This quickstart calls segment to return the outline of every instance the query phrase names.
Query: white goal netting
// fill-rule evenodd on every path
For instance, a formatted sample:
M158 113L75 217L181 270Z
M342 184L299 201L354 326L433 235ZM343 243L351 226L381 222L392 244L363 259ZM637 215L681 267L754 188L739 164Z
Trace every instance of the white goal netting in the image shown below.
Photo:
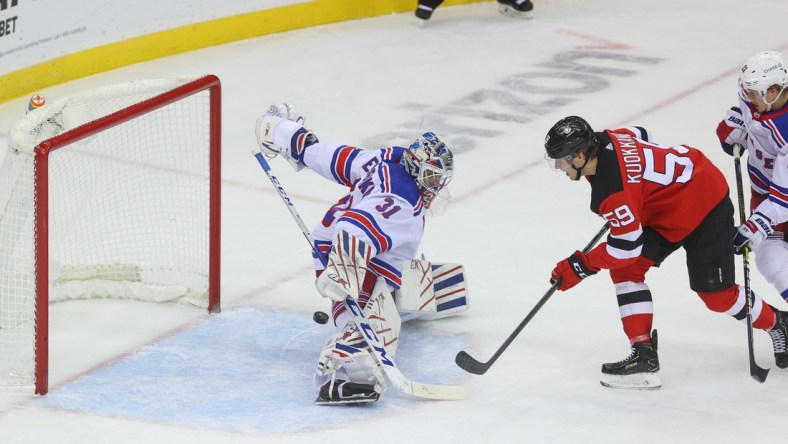
M103 297L139 299L149 301L181 301L208 307L210 223L211 121L210 92L206 89L163 106L154 98L196 79L152 79L124 83L69 95L26 114L10 129L8 150L0 168L0 386L29 385L36 381L36 331L45 330L36 301L38 294L36 283L44 260L48 268L46 289L50 302L68 299ZM150 106L151 111L121 123L129 106ZM106 121L96 133L83 138L86 122ZM37 200L46 195L48 205Z

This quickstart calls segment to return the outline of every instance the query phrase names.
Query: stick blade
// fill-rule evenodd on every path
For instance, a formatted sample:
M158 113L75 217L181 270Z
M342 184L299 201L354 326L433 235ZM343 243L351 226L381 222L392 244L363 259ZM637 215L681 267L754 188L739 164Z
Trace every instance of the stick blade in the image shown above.
M463 400L467 398L467 392L464 386L429 384L415 381L407 379L396 367L384 367L387 376L392 384L404 393L416 397L425 399L453 401L456 400Z
M484 374L488 369L489 365L481 362L477 360L464 351L460 351L455 358L455 362L459 367L468 372L473 374L480 375Z
M753 379L760 383L764 383L769 373L770 369L765 369L760 367L753 361L751 361L750 366L750 372Z
M463 400L467 398L467 392L464 386L444 385L432 385L413 381L411 384L411 394L414 396L427 399L452 401L453 400Z

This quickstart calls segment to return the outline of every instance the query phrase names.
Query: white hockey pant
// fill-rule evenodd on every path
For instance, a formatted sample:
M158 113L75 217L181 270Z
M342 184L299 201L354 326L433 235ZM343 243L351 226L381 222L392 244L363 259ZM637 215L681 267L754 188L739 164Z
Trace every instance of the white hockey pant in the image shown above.
M784 299L788 299L788 243L781 239L768 238L760 244L755 252L755 260L758 270L764 277L764 278L776 288Z

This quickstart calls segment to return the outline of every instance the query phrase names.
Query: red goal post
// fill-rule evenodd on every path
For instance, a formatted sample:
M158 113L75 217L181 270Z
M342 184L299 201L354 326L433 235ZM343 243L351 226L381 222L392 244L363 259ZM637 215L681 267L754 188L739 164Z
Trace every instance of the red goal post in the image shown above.
M185 303L206 308L211 313L220 313L220 227L221 83L215 75L198 78L176 78L137 80L72 94L28 113L9 131L9 148L0 167L0 387L35 385L35 394L45 394L48 389L49 345L49 302L60 300L102 297Z

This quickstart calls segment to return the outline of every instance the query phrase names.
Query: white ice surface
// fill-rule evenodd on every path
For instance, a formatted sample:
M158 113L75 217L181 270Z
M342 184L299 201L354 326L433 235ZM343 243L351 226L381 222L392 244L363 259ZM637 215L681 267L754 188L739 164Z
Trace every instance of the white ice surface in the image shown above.
M703 149L724 172L735 192L732 160L720 150L713 130L727 108L735 104L737 67L752 54L768 48L788 52L788 35L784 32L788 6L784 0L597 0L535 0L535 19L523 22L499 15L493 3L439 9L423 29L410 13L314 28L243 41L140 64L47 89L43 94L53 99L69 92L137 78L215 73L223 82L223 175L222 314L212 317L190 308L108 300L57 303L51 307L49 396L0 392L0 440L4 443L270 442L459 443L708 443L781 442L788 408L788 372L774 368L764 385L749 379L745 326L710 311L689 288L681 250L649 275L660 338L663 389L652 393L609 390L598 385L600 363L623 358L629 349L621 328L612 284L603 272L567 293L555 294L487 374L473 377L456 369L451 358L462 348L481 360L489 358L549 287L548 274L556 262L586 244L602 224L588 209L589 189L549 170L542 159L544 133L558 118L572 114L584 115L595 127L647 126L661 144L685 143ZM251 153L256 116L274 100L296 103L320 139L371 147L405 143L426 129L440 132L455 149L457 172L450 188L454 198L444 215L428 220L422 251L432 260L464 263L471 283L472 309L459 318L406 326L399 360L406 374L433 382L463 383L471 395L463 402L422 402L404 398L392 389L371 409L312 407L308 379L328 328L310 323L311 313L328 305L314 290L308 247ZM308 171L296 175L284 161L271 164L309 226L344 192ZM27 105L25 97L0 106L2 136ZM762 366L774 367L768 335L756 331L756 359ZM788 308L755 270L752 284L768 302ZM550 64L580 51L585 72Z

